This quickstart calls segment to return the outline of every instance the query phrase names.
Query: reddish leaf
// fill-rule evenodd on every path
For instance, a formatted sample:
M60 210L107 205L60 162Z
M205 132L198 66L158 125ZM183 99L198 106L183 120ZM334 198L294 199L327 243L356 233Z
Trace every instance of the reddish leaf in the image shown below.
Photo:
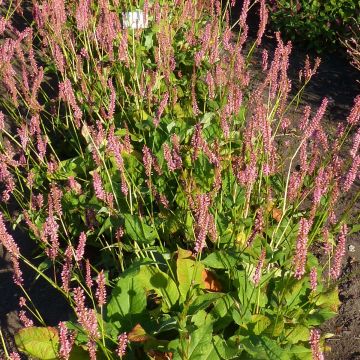
M202 272L202 278L204 282L205 288L207 290L216 292L220 292L222 291L222 287L220 282L217 279L213 273L206 269L205 268Z
M129 332L128 337L129 341L133 342L144 343L151 339L151 338L142 327L140 324L138 324Z

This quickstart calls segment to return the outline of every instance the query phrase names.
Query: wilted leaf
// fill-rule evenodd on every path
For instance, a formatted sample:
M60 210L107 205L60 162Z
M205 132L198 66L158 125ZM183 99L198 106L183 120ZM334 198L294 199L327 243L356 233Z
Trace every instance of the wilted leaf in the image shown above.
M222 287L221 284L212 272L206 269L203 269L202 273L202 277L204 284L204 288L207 290L216 292L220 292L222 291Z
M59 337L57 329L52 327L28 327L20 330L15 336L15 342L19 350L23 352L32 357L36 358L40 360L56 360L59 346Z
M273 219L274 219L278 222L280 222L281 219L283 214L282 215L282 210L279 209L274 207L272 210L272 215Z
M146 333L146 332L140 324L138 324L128 333L128 337L129 341L133 342L144 343L152 338Z
M147 353L152 359L157 360L169 360L173 359L173 353L169 352L162 352L150 349Z

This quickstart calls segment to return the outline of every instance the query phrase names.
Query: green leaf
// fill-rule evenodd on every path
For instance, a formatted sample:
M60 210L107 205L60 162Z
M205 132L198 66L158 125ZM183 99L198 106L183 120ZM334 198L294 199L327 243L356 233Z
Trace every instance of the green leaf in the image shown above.
M192 257L192 253L189 251L181 249L178 250L177 267L177 277L179 284L179 289L182 302L186 300L189 290L195 285L199 285L203 283L202 276L202 271L204 270L204 266L201 262L196 262Z
M17 346L20 351L25 353L30 356L40 360L56 360L59 346L59 337L57 329L52 327L28 327L20 330L15 336L15 342Z
M210 359L208 356L212 349L211 340L212 342L212 327L210 324L201 327L190 333L187 358L190 360L201 360Z
M140 243L147 243L151 244L156 239L158 239L158 235L156 230L150 226L145 223L145 218L140 219L138 216L127 213L128 214L124 214L126 234L133 240Z
M70 356L70 360L86 360L90 359L89 354L89 352L82 347L80 346L74 345L71 351ZM99 356L99 354L97 354L97 359Z
M134 278L146 291L153 290L155 291L157 295L163 298L162 310L165 312L169 312L170 308L174 306L177 302L179 298L179 292L176 284L168 275L157 268L153 266L141 266L139 274Z
M315 312L315 313L308 315L308 317L306 319L306 324L309 326L316 326L320 325L326 321L327 320L337 315L337 312L332 311L325 309L320 309Z
M337 311L341 303L339 299L338 293L338 289L336 286L335 288L320 294L316 301L316 305L323 308L327 308L335 312Z
M195 314L197 312L201 310L205 310L217 300L223 297L225 295L222 293L205 293L207 294L202 294L196 297L192 303L190 305L188 312L189 315Z
M265 315L259 314L254 314L256 315L252 315L251 319L253 324L255 324L254 328L254 332L256 335L260 335L271 323L271 320L267 317Z
M288 341L292 344L296 344L300 341L307 341L309 338L310 331L308 327L299 324L294 327L287 330L286 333L286 337Z
M262 336L259 338L259 342L264 350L269 360L277 360L282 359L280 360L285 360L289 359L289 354L287 354L286 350L284 350L280 347L276 341L272 340L265 336Z
M295 345L290 348L289 352L291 355L291 359L296 360L307 360L311 358L312 351L311 350L311 349L306 347L302 345Z
M131 329L134 326L139 322L142 317L138 315L145 311L147 302L146 299L146 291L144 285L140 283L136 276L139 269L135 270L131 269L125 276L120 278L113 290L109 301L106 308L107 319L114 324L118 328L125 325Z
M220 251L213 252L205 258L202 262L205 266L217 269L233 269L236 265L238 261L238 257L229 254L224 251L220 250Z

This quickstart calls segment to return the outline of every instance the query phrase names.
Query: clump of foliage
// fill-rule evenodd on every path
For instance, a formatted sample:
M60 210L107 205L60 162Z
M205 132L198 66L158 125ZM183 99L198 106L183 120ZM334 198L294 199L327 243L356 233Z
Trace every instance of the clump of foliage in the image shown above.
M272 27L281 32L283 36L305 46L309 49L319 52L326 50L335 50L339 48L340 40L348 38L350 33L350 26L352 18L356 18L359 23L360 19L360 10L358 1L352 0L328 0L324 1L316 0L275 0L270 2Z
M257 81L252 70L252 55L259 52L268 14L265 2L260 0L261 16L257 38L248 51L244 51L248 30L246 20L250 2L245 2L239 20L240 32L233 35L228 13L230 4L223 10L219 1L163 0L131 2L115 0L67 2L60 0L33 2L34 22L19 32L11 24L12 7L1 21L6 40L0 47L0 77L8 93L0 96L2 212L0 218L0 241L11 255L14 267L14 280L23 290L21 318L25 327L15 337L20 350L37 359L113 359L117 358L138 359L321 359L324 336L316 328L335 314L339 304L337 286L348 233L356 230L337 209L341 196L349 191L357 175L360 163L358 130L348 159L342 159L340 152L349 133L360 121L360 98L355 99L354 106L333 142L328 139L321 122L328 106L326 97L316 112L306 105L300 121L292 121L294 105L319 64L306 62L297 96L290 98L291 83L287 75L291 43L284 43L278 33L275 53L262 52L262 81ZM58 328L47 327L25 290L20 266L32 267L65 298L73 310L73 317L60 322ZM36 264L24 257L6 227L6 220L24 229L37 245L36 254L43 262ZM128 27L123 12L143 10L145 27ZM10 200L18 205L18 215L14 215L8 206ZM19 354L7 354L10 359L17 359Z

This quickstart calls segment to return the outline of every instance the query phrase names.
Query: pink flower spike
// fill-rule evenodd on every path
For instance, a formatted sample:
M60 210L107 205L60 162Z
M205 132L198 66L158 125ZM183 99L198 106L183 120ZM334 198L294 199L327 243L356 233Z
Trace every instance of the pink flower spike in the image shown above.
M311 226L311 222L304 218L301 218L300 222L297 241L296 248L296 253L294 259L295 271L295 275L294 275L296 279L301 279L305 272L306 259L307 255L307 248L308 234L310 230Z
M102 269L101 271L98 275L97 282L98 287L96 293L96 295L98 302L99 307L103 306L106 302L106 281L105 277L104 272Z
M346 251L345 248L346 244L347 226L346 224L343 224L341 228L339 233L337 245L335 251L332 268L330 272L332 278L335 280L340 276L341 270L342 260L344 256Z
M74 333L70 334L68 330L65 323L64 322L60 322L58 326L59 328L60 348L59 353L59 357L63 360L68 360L70 356L70 353L72 349L75 339L75 335Z
M309 342L311 347L312 353L312 360L324 360L324 356L320 348L320 334L319 330L315 329L311 329L310 332L310 337Z
M256 267L256 269L253 277L253 281L256 287L259 283L261 278L261 273L265 258L266 254L266 250L264 249L262 249L261 255L260 255L258 263Z
M17 352L14 352L10 353L10 360L21 360L20 356Z
M310 283L312 291L315 292L317 287L317 269L316 267L312 267L311 271L310 272Z
M85 233L83 232L82 231L79 237L79 241L78 246L76 250L76 253L75 260L78 262L82 260L84 255L85 247L87 238Z
M117 355L121 358L125 355L128 343L129 342L127 333L125 332L121 334L120 334L118 338L118 342Z
M91 271L90 262L87 258L86 260L85 267L85 272L86 272L85 276L85 280L86 284L87 285L90 290L93 284L93 281L91 275Z

